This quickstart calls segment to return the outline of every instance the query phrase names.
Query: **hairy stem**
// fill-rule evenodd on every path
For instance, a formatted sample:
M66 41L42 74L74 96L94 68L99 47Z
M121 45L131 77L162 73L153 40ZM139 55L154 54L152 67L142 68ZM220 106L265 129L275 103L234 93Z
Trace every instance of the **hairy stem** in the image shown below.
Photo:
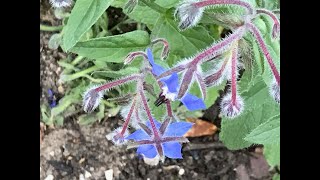
M230 59L225 59L223 63L219 70L213 74L209 75L210 76L205 77L205 82L208 86L212 85L217 82L219 78L222 78L222 75L224 71L229 60Z
M231 35L225 38L221 41L218 43L212 45L211 47L200 53L194 58L190 64L195 65L202 61L205 61L210 60L218 55L218 53L221 53L227 49L233 42L238 40L241 39L244 34L245 30L244 32L245 28L244 27L240 27L234 31Z
M173 117L172 109L171 106L171 102L170 101L166 101L166 106L167 114L169 117Z
M174 67L164 72L158 76L157 75L157 80L158 80L165 77L170 75L174 73L178 73L184 70L185 70L185 66L184 65L180 65L176 67Z
M276 15L273 12L266 9L257 9L257 13L259 14L263 14L267 15L272 19L274 23L272 31L272 35L275 39L277 37L280 31L280 22Z
M232 103L234 107L236 104L236 100L237 96L236 98L237 90L237 69L238 47L237 48L238 43L235 43L235 47L232 49L232 53L231 70L232 74L231 81L231 93Z
M256 39L257 42L267 60L268 63L274 76L276 80L278 85L280 86L280 75L276 67L270 54L264 41L260 32L257 27L253 24L251 23L247 23L246 25L249 29L252 34L253 34Z
M127 116L121 132L119 133L123 136L127 128L130 121L131 117L136 105L136 95L133 100L132 105L130 108L129 112Z
M117 80L110 82L98 87L98 88L95 89L95 91L100 91L109 89L131 81L136 80L142 77L141 76L140 74L134 74L134 75L127 77Z
M206 1L202 1L194 3L195 6L199 8L212 5L238 5L242 7L246 8L246 11L247 10L249 14L254 14L254 10L252 6L249 3L241 1L242 0L204 0Z
M152 115L147 102L146 98L144 94L143 89L141 86L139 89L139 92L141 99L142 102L145 110L147 114L149 120L153 131L154 137L156 139L160 139L160 137L157 129L154 122Z

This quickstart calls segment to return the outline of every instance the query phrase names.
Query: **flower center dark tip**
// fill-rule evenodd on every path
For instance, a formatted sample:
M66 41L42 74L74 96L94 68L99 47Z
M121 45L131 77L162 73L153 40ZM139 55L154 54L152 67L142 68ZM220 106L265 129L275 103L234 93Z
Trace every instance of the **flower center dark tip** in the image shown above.
M163 94L162 96L162 92L157 99L154 104L156 105L154 106L158 106L157 107L164 103L168 101L168 99L166 99L166 98Z

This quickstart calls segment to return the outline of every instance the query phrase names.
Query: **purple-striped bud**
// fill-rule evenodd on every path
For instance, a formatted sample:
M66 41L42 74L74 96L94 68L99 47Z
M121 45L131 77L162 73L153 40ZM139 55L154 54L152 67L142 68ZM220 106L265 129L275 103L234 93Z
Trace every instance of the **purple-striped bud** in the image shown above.
M201 18L204 10L203 8L199 8L192 3L199 2L196 0L188 0L178 5L178 6L174 14L175 18L179 20L179 28L182 30L193 27L196 25L197 25Z
M123 134L122 131L123 131L123 127L119 127L110 133L106 135L106 138L111 141L116 145L122 145L126 143L128 141L125 138L129 135L129 131L126 129Z
M271 84L270 89L270 91L269 89L270 94L277 103L280 103L280 87L276 81L275 78Z
M72 0L50 0L51 5L55 8L62 8L71 6L73 2Z
M244 108L244 104L243 100L240 95L236 94L236 96L237 97L233 98L231 93L230 93L226 95L225 95L222 100L220 105L221 111L221 113L225 116L229 118L234 118L242 113Z
M90 113L96 109L100 103L100 102L103 97L104 91L98 91L95 89L99 86L96 85L96 86L91 87L84 93L83 98L83 108L85 112Z
M147 59L147 55L143 52L142 51L138 51L136 52L132 52L128 54L124 61L125 66L126 64L130 64L134 59L140 56L141 56L145 59Z
M159 38L154 40L150 43L153 45L158 43L162 43L163 45L163 49L161 55L161 59L166 59L168 57L170 49L169 50L169 45L168 41L162 38Z

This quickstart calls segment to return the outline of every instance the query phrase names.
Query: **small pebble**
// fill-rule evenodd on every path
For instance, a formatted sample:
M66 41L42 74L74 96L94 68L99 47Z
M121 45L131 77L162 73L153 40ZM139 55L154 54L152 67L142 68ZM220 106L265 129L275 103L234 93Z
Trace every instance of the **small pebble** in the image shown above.
M112 180L113 178L113 169L108 169L110 170L105 171L105 174L106 180Z
M94 167L90 167L89 169L92 173L94 171Z
M185 170L181 168L178 173L181 177L185 172Z
M87 178L91 177L92 176L90 172L86 171L85 170L85 174L84 177Z
M80 174L79 179L80 180L85 180L85 178L83 174Z
M83 163L85 160L85 158L81 158L79 161L79 164Z
M48 154L51 156L54 156L54 151L52 151Z
M62 94L64 93L64 88L60 85L58 88L58 92Z
M51 175L49 175L43 180L53 180L54 178L54 176L50 174Z

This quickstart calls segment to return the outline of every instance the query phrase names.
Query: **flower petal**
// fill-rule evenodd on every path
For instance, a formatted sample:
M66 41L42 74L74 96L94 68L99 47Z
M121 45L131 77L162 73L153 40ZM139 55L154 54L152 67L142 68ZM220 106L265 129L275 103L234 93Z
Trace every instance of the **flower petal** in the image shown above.
M197 110L206 109L206 107L202 99L198 98L198 97L188 93L187 92L183 98L182 96L181 102L186 106L188 110L192 111Z
M181 149L182 147L180 143L176 142L167 142L162 144L164 153L164 155L170 158L175 159L182 159Z
M145 145L140 145L137 149L137 153L139 154L143 154L145 157L150 158L155 158L157 154L157 151L154 145L147 144Z
M152 52L150 48L147 48L147 56L149 61L152 66L155 64Z
M164 68L161 66L155 63L152 52L150 48L147 48L147 53L148 59L152 67L152 73L156 75L157 76L161 74L166 71L165 68Z
M153 119L155 124L156 128L159 129L161 125L162 124L155 119ZM150 122L151 121L147 121L146 124L148 127L148 128L152 129Z
M180 137L184 135L193 125L193 123L187 122L177 122L170 124L166 130L164 134L164 137L174 136L176 137Z
M178 75L177 73L173 73L170 77L165 79L161 79L162 82L167 86L170 93L176 93L178 91L179 81Z
M145 140L150 140L151 138L146 132L140 129L136 131L125 138L126 139L131 139L136 141Z

